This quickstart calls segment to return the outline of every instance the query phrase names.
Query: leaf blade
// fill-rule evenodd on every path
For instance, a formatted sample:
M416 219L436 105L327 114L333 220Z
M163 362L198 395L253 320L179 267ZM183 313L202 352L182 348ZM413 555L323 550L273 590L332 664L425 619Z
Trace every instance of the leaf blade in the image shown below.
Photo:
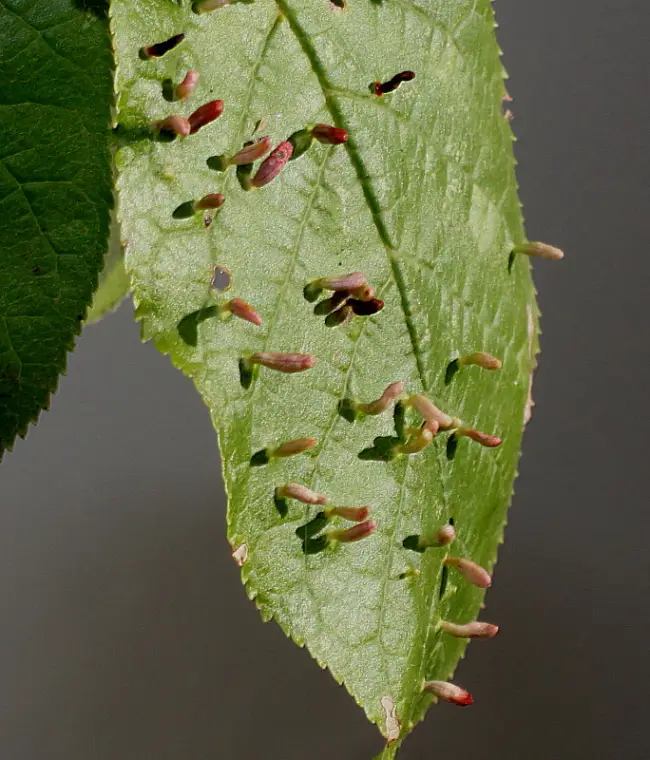
M94 294L92 302L86 315L85 323L88 325L97 323L104 317L117 310L129 293L130 287L124 261L124 254L119 237L119 226L115 222L111 227L109 242L103 268L99 276L98 287Z
M25 436L30 422L35 422L41 409L46 408L65 367L66 352L72 349L97 280L108 235L108 221L112 198L109 150L108 146L111 102L111 63L106 19L67 0L34 4L5 0L0 6L0 107L3 118L3 142L0 158L0 245L3 251L0 266L0 455L12 446L16 436Z
M441 551L413 557L400 544L405 535L428 531L453 516L461 527L462 549L479 562L493 563L514 478L530 372L534 362L534 297L527 264L518 261L508 276L507 258L512 242L522 239L509 130L499 111L503 86L489 3L440 3L433 9L405 2L378 5L359 3L343 15L322 4L280 1L236 6L197 20L185 11L142 1L134 11L118 0L113 10L122 88L120 116L128 132L165 115L157 96L163 77L180 78L187 67L201 70L206 89L197 91L197 105L214 92L227 103L224 115L211 131L165 146L150 142L124 147L118 156L128 261L144 333L198 384L219 432L229 498L229 537L234 548L247 556L242 575L266 618L271 616L347 687L386 736L394 705L403 736L422 715L430 699L420 694L423 678L448 678L464 649L464 641L442 638L435 624L442 614L475 616L484 593L451 580L447 596L440 602ZM418 457L392 463L360 462L356 455L378 435L391 434L391 420L376 417L351 426L337 415L337 402L346 395L370 401L394 380L405 380L410 392L429 390L450 411L479 426L504 431L505 445L495 454L462 444L452 468L439 441ZM315 145L260 193L242 193L231 175L217 176L203 166L208 155L234 153L252 136L255 123L268 115L275 144L310 122L329 121L351 133L345 149ZM372 539L314 556L303 556L294 529L314 515L314 508L292 505L286 522L273 510L273 487L293 480L328 494L334 504L372 504L380 526ZM301 296L303 284L316 276L356 270L366 271L387 306L381 313L337 332L323 327ZM211 267L221 264L232 270L233 294L252 303L266 319L261 332L243 324L206 320L197 329L197 346L184 345L175 328L183 317L216 301L208 286ZM284 377L263 370L249 392L237 385L237 359L247 350L295 351L316 354L320 365L304 376ZM468 370L445 388L446 365L458 350L490 349L505 359L499 378ZM176 226L168 218L177 204L218 189L227 202L208 231L198 219ZM321 444L310 454L251 470L248 459L258 449L300 436L318 437ZM132 56L137 44L171 35L184 29L187 45L163 61L142 65ZM382 101L367 92L372 80L408 68L416 71L416 80ZM420 566L418 582L397 580L409 561ZM468 499L482 482L487 484L478 509ZM165 210L146 202L164 197Z

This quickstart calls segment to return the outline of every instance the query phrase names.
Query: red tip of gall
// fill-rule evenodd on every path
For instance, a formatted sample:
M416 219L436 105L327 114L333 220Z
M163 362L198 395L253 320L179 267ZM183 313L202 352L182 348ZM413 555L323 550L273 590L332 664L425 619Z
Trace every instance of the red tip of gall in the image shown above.
M425 682L423 690L433 694L438 698L459 706L470 706L474 701L470 692L450 682L438 681Z

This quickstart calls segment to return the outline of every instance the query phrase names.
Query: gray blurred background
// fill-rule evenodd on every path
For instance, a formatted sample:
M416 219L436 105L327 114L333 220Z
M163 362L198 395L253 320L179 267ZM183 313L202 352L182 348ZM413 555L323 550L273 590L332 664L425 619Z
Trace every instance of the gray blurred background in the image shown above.
M530 238L556 243L568 251L564 263L535 266L543 318L543 355L535 386L536 414L528 430L515 499L494 585L488 596L488 616L503 627L495 642L473 644L457 675L478 700L470 710L436 707L404 747L403 760L480 757L486 760L649 759L650 729L647 724L650 607L648 415L648 301L650 214L648 210L650 5L644 0L500 0L497 9L514 106L519 176ZM344 691L273 625L264 626L243 591L224 536L224 506L216 442L207 412L191 385L149 346L141 346L130 305L83 335L51 410L0 467L0 760L369 760L382 742Z

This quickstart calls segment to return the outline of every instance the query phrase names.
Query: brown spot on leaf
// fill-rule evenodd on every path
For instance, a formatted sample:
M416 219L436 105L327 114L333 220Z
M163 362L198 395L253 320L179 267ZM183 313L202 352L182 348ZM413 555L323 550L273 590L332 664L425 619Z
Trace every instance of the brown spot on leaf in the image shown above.
M246 543L242 543L232 554L232 556L238 566L242 567L248 558L248 548Z
M386 714L386 721L384 734L389 744L398 739L401 731L401 726L396 713L396 708L394 700L389 696L384 696L381 700L381 704Z

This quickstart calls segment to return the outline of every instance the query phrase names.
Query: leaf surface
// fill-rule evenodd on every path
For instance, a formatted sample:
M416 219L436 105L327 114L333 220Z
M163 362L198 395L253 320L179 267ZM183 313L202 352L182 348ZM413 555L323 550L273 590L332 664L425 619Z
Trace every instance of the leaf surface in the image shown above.
M92 303L86 316L86 324L95 324L105 316L116 310L129 293L129 282L124 260L124 252L120 243L119 226L115 222L111 227L108 249L104 261L104 265L99 277L98 287L94 294Z
M388 739L403 738L432 700L421 692L424 679L448 679L467 644L439 631L441 618L463 623L476 618L484 594L451 571L441 598L442 548L419 554L401 546L405 536L433 531L453 517L459 537L450 550L490 568L494 562L514 479L536 345L536 311L528 261L517 260L508 270L508 254L524 237L516 191L510 129L502 114L503 76L488 0L440 0L429 2L354 0L344 12L325 0L260 0L197 16L189 5L153 0L113 0L112 20L117 52L118 114L124 142L117 156L123 234L142 332L195 381L218 430L229 502L228 537L243 563L243 578L265 619L273 618L345 686ZM500 449L487 450L463 437L452 462L446 456L446 434L439 435L424 452L389 462L361 461L357 455L378 437L394 434L390 414L350 423L337 414L337 403L347 397L369 402L396 380L405 381L409 393L425 391L447 412L505 440ZM350 132L346 146L314 145L259 191L243 192L232 169L222 174L205 165L209 156L234 154L253 136L259 120L275 145L312 122L332 123ZM286 519L274 508L274 487L293 481L328 495L331 505L371 505L378 530L360 543L335 545L316 555L305 555L295 531L320 509L291 501ZM387 304L382 312L330 330L303 297L303 286L316 277L362 270ZM313 353L319 364L307 372L288 376L263 367L248 391L239 383L238 360L248 351ZM165 143L146 135L150 124L175 112L187 117L196 107L216 97L225 101L223 116L194 135ZM319 439L317 447L305 454L251 468L252 453L304 435ZM480 349L504 359L500 373L467 366L445 385L446 366L455 357ZM182 204L218 191L227 199L208 228L201 213L180 221L171 215ZM161 97L164 79L178 83L190 68L200 72L200 83L191 101L171 104ZM251 303L264 320L261 328L240 320L221 321L215 308L235 296ZM141 61L137 50L183 32L186 40L160 59ZM416 78L381 98L369 92L371 83L412 69ZM210 287L214 266L227 268L233 276L230 291L221 294ZM410 566L420 573L405 580L398 577ZM186 329L190 313L195 315L191 340Z
M0 155L0 389L0 454L11 448L17 435L23 436L56 389L59 374L65 370L66 352L72 349L96 284L106 245L112 199L109 147L110 108L112 100L111 61L107 20L100 3L82 3L65 0L30 2L23 0L0 0L0 111L3 127Z

